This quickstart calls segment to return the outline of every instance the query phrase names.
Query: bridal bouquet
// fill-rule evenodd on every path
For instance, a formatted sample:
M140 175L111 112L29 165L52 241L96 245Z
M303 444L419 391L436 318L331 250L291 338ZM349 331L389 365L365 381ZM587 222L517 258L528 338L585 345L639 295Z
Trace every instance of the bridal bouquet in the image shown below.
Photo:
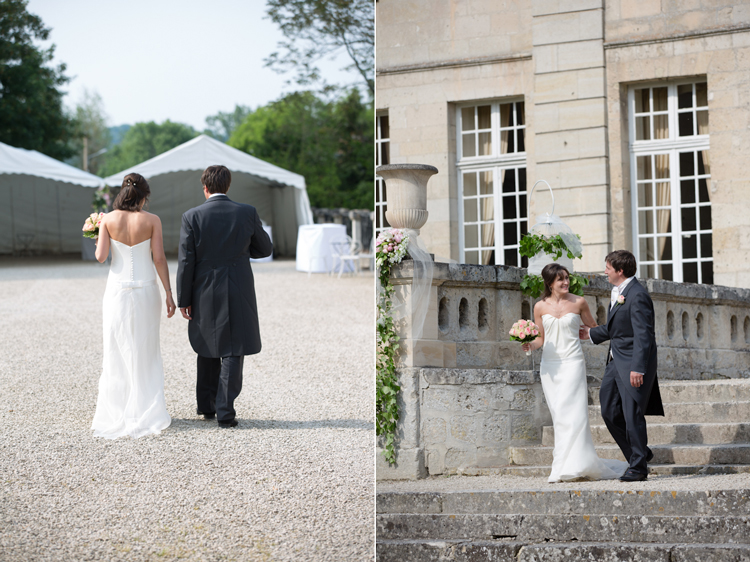
M84 238L85 237L94 239L98 238L100 225L105 213L101 212L99 213L92 213L85 221L82 229Z
M519 319L512 327L509 332L511 341L517 341L523 343L530 343L539 336L539 329L534 323L529 320ZM531 350L528 350L525 355L531 355Z
M401 229L390 229L380 233L377 238L375 247L376 251L376 257L378 268L386 262L390 264L400 263L406 254L408 241L408 236Z

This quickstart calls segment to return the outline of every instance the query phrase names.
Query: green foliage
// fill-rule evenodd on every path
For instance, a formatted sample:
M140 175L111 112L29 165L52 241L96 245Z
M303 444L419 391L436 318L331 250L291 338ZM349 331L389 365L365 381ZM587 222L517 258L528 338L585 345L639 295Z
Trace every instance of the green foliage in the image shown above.
M589 284L588 278L582 276L574 273L570 275L569 284L569 292L575 294L579 296L583 296L583 288Z
M363 104L357 90L352 90L344 97L335 101L326 101L309 91L292 93L251 112L230 137L228 144L271 163L304 176L311 205L315 207L373 209L372 184L375 169L372 154L373 138L373 104Z
M326 86L317 64L324 58L334 58L342 49L353 62L347 69L356 70L374 98L374 2L370 0L268 0L267 16L279 26L286 39L278 44L279 51L272 53L265 61L266 65L280 72L296 70L296 83L307 86L319 82Z
M231 136L235 129L241 125L252 111L248 106L236 105L232 112L220 112L212 116L206 117L207 128L203 133L225 143Z
M77 105L72 118L74 135L70 145L74 155L65 162L71 165L83 169L83 137L88 139L89 172L96 174L104 167L106 157L104 153L91 159L91 155L109 147L111 139L110 131L106 123L107 119L104 109L102 100L99 94L85 90L82 99Z
M70 79L64 75L66 67L63 63L56 68L46 66L54 57L54 45L45 50L36 45L34 41L46 41L50 31L38 16L29 13L26 9L27 2L23 0L0 0L0 141L16 147L36 150L54 158L63 159L73 154L69 143L72 133L72 126L63 109L62 100L64 93L60 90Z
M397 424L399 417L397 399L399 388L395 366L395 356L399 346L399 338L396 332L391 315L392 299L394 288L390 281L390 275L392 264L387 260L379 260L378 272L381 290L378 296L377 309L378 316L377 323L376 376L376 432L378 436L384 436L384 449L383 454L388 464L396 464L395 443Z
M198 133L188 125L172 122L168 120L159 125L154 122L137 123L127 130L120 144L112 148L107 154L106 162L98 174L103 177L119 172L165 152L196 137Z
M527 233L521 239L519 251L520 255L529 258L534 256L541 251L552 256L554 260L558 259L565 253L569 259L580 258L583 254L574 255L567 247L561 236L557 235L549 238L533 233Z
M537 299L544 291L544 283L543 278L539 275L533 275L527 274L521 282L520 287L523 294ZM583 297L583 288L590 283L587 278L571 272L569 282L569 292Z

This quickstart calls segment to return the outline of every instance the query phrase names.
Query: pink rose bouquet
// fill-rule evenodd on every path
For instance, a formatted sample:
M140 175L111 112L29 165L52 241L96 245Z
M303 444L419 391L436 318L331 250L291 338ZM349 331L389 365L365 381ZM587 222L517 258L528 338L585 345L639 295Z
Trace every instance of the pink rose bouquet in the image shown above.
M98 238L100 225L105 213L101 212L102 213L92 213L85 221L82 229L84 238L85 237L94 239Z
M407 251L408 241L408 235L404 233L402 229L390 229L381 232L377 237L375 245L377 266L380 267L383 263L388 262L392 264L401 262Z
M515 323L513 325L509 332L511 341L517 341L523 343L530 343L539 336L539 327L529 320L520 319ZM531 355L530 349L525 355Z

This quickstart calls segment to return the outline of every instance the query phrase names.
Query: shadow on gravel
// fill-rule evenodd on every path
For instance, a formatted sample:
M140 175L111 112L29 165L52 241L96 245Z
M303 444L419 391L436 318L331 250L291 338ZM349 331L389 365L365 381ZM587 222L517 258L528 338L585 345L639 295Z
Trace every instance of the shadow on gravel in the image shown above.
M365 420L351 419L309 420L305 421L283 420L261 420L237 418L239 425L233 430L268 429L275 429L296 430L329 428L346 429L374 430L374 424ZM168 430L179 431L190 431L196 429L219 429L216 420L207 420L192 418L172 418L172 422Z

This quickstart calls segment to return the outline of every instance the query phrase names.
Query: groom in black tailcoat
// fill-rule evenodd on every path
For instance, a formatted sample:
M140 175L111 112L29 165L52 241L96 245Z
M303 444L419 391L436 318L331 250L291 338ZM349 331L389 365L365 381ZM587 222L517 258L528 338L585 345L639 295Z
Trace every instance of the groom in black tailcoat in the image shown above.
M594 344L610 340L605 372L600 387L601 414L607 426L630 466L620 480L625 481L635 481L646 480L648 472L647 464L654 455L647 445L647 427L644 415L664 415L657 377L657 351L654 327L654 309L650 295L635 277L636 261L632 253L625 250L617 250L607 255L605 273L613 286L607 324L589 329L583 326L580 336L583 340L589 337Z
M258 353L261 349L253 275L249 259L271 256L273 246L254 207L232 201L226 195L231 182L231 172L224 166L209 166L200 178L207 201L183 214L180 237L177 288L178 305L184 318L190 320L188 328L190 342L197 355L197 413L210 420L216 415L220 427L235 427L238 423L235 419L234 401L241 391L244 356Z

